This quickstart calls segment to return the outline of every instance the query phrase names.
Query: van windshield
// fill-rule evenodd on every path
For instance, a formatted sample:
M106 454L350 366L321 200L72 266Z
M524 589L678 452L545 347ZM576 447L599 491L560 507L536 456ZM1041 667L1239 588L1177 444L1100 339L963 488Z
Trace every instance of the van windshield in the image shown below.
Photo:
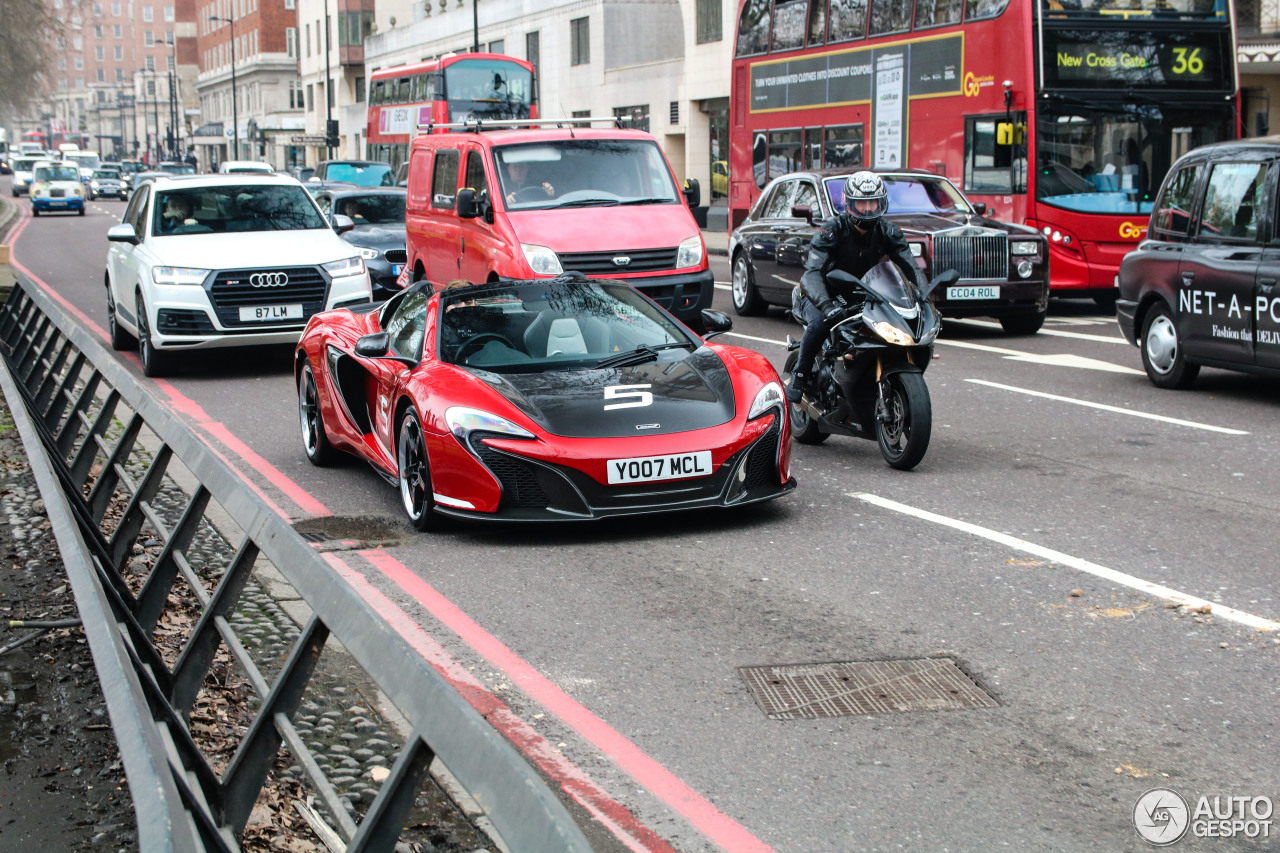
M506 207L511 210L523 210L639 204L680 203L681 197L663 154L655 142L644 140L565 139L556 141L496 147L494 155Z

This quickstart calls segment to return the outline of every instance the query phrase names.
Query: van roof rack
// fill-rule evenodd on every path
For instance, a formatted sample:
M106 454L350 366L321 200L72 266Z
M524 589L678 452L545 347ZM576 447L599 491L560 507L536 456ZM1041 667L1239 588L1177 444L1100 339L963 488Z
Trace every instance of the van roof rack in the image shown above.
M553 127L562 128L572 128L588 126L594 123L609 123L621 129L622 117L575 117L554 119L520 119L500 120L470 119L455 123L445 123L423 122L417 125L418 130L430 133L436 130L459 130L475 132L498 129Z

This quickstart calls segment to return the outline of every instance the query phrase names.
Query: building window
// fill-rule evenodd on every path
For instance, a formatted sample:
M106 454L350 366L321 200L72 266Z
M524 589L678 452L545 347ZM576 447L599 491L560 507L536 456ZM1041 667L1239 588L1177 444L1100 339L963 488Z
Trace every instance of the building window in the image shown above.
M83 51L83 41L82 37L77 36L73 38L73 48L77 51Z
M74 63L76 70L83 70L84 66L84 62L83 57L77 55L74 59Z
M156 80L148 80L146 83L145 95L150 96L154 96L156 93Z
M366 100L366 77L357 77L355 80L355 102L362 103Z
M286 52L288 57L293 58L297 58L297 29L292 27L285 30L286 40Z
M175 70L175 60L174 56L170 54L171 55L166 55L166 64L167 70L171 71Z
M500 39L489 43L488 52L498 54L505 54L505 40Z
M147 71L155 71L155 61L153 56L146 56L145 59L145 67Z
M163 6L163 18L165 22L175 22L175 11L174 6Z
M94 2L92 5L93 9L93 13L95 17L101 17L103 13L103 8L101 2Z
M291 10L296 9L296 0L285 0L285 10Z
M289 96L289 107L292 109L303 109L305 106L302 82L296 81L290 81Z
M124 82L124 70L121 68L117 68L115 71L116 82Z
M571 65L576 66L590 63L589 26L589 16L571 20Z
M649 105L642 105L614 108L613 113L614 117L618 119L621 126L649 132Z
M118 18L121 14L121 2L112 2L112 15Z
M307 46L306 53L307 57L312 57L311 25L309 23L305 25L305 39Z
M113 26L113 37L116 39L122 39L122 26L118 24Z
M144 47L153 47L155 44L154 31L144 31Z
M149 23L154 21L154 7L148 5L142 7L142 17L143 21Z
M67 67L66 57L62 56L58 56L56 62L56 66L59 71L65 71Z
M96 70L96 74L97 82L105 82L105 70L101 68Z
M697 29L696 38L698 44L720 41L723 35L722 24L722 3L717 0L696 0L696 23Z
M95 38L100 39L104 38L104 33L102 25L98 24L94 24L94 30Z
M165 32L165 43L170 46L174 45L175 41L175 33L171 30Z
M310 112L314 110L314 96L313 98L314 88L312 84L307 84L305 92L306 96L306 111Z
M114 48L114 59L117 61L123 61L123 47L117 44Z

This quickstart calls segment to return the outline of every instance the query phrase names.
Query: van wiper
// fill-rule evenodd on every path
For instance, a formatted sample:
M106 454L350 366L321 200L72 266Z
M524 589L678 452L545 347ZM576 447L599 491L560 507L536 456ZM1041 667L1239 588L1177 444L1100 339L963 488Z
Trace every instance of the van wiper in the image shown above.
M597 361L595 368L620 367L646 363L657 359L659 351L674 348L682 348L697 349L697 345L689 341L683 342L674 342L655 345L640 345L631 350L607 356Z
M594 199L585 199L573 200L559 203L555 207L577 207L600 206L616 206L619 202L613 199L608 199L596 198Z
M647 198L638 198L630 199L620 202L621 205L638 205L664 203L672 203L674 199L667 197L651 197Z

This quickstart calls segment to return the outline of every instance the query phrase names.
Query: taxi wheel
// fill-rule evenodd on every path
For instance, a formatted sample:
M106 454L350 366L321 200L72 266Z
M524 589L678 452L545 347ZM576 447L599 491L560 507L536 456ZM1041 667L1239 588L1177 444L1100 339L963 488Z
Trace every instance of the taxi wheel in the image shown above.
M1186 361L1176 325L1168 307L1160 302L1149 311L1144 321L1141 342L1141 349L1143 364L1151 382L1158 387L1169 389L1185 389L1193 383L1199 372L1200 366Z
M38 217L40 213L39 209L33 206L32 211L32 217Z
M745 252L740 252L734 260L731 279L731 292L732 302L736 313L742 316L751 316L763 314L767 310L767 306L759 295L754 282L750 263Z
M403 506L413 527L420 531L434 531L442 528L443 518L434 511L433 491L426 445L419 415L414 407L410 406L402 418L398 432L397 450L398 484Z

